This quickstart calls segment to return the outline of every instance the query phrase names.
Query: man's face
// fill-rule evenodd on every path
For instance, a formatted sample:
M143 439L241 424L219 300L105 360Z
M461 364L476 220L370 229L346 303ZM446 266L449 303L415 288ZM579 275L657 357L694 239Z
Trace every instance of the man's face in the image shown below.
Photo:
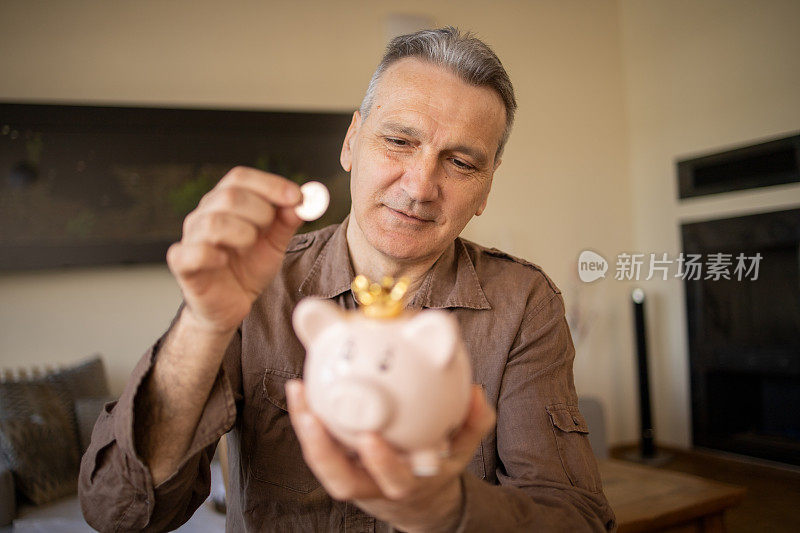
M352 212L358 227L372 248L397 261L423 260L437 257L463 229L470 219L484 210L496 166L495 156L505 125L505 108L499 95L489 88L470 86L448 70L414 58L405 58L392 65L382 74L368 118L362 119L356 111L344 142L341 159L344 168L351 171Z

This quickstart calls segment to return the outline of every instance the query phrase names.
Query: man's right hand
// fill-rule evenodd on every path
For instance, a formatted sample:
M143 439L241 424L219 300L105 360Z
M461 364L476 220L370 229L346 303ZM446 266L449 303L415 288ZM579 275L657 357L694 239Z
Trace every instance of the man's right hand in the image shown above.
M293 210L303 199L298 185L280 176L245 167L236 167L227 173L214 188L202 198L197 208L188 215L184 221L182 239L170 247L167 254L168 266L180 285L186 305L183 318L190 320L194 326L212 333L225 334L234 331L249 312L254 301L279 272L288 242L302 223Z

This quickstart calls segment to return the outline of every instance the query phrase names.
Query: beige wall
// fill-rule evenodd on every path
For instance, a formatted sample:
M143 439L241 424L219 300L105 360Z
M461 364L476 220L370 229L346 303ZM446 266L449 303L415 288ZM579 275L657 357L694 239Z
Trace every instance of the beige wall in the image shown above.
M574 265L580 250L591 248L611 259L619 252L634 249L672 252L677 249L676 219L719 207L715 201L680 207L674 200L673 157L798 128L797 114L791 115L790 88L798 86L797 69L787 62L797 56L797 38L787 32L797 3L774 3L775 10L759 9L753 4L732 4L729 12L713 3L671 2L503 2L404 2L402 11L475 30L496 49L514 80L520 105L517 124L496 178L487 212L468 226L466 236L540 263L563 289L570 312L581 302L581 327L576 330L576 382L580 393L601 396L608 412L610 440L617 442L635 437L635 395L627 285L610 279L587 285L578 283ZM191 1L73 2L5 1L0 8L0 99L47 101L314 110L354 110L385 43L386 18L398 5L390 2L230 2ZM97 351L104 353L111 369L114 391L119 391L135 361L166 326L180 299L177 289L165 267L137 266L0 275L0 364L67 361ZM679 287L664 284L652 287L658 313L651 314L657 362L654 369L659 433L667 441L686 444L688 422L683 321ZM760 202L775 203L785 197L769 190L720 206L734 210ZM761 22L754 31L745 33L743 25L751 18ZM768 49L776 52L777 59L756 61ZM707 13L707 24L690 15Z
M680 251L680 222L716 218L800 206L800 183L681 201L677 200L675 160L800 131L800 33L796 27L800 16L800 2L792 0L748 1L627 1L620 3L630 138L630 163L636 250L642 252L669 253L671 258ZM648 322L651 342L656 429L661 440L682 446L690 443L690 404L684 294L680 281L652 281L643 285L652 299Z

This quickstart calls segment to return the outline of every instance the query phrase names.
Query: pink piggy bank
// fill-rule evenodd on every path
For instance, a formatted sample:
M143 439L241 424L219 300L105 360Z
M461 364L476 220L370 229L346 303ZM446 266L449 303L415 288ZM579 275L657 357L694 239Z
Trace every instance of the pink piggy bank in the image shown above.
M332 435L347 446L354 447L360 432L375 431L397 448L407 452L414 473L421 476L437 474L441 455L447 452L450 434L464 422L470 402L471 372L469 358L461 340L457 321L445 311L427 310L416 313L403 313L391 319L370 318L357 311L344 311L331 302L306 298L299 303L293 314L294 329L307 351L304 367L305 388L310 409L321 419Z

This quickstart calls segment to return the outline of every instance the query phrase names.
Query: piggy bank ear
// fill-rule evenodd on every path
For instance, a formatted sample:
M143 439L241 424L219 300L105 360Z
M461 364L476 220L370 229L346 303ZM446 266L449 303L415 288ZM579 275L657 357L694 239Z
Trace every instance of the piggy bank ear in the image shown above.
M454 356L458 331L457 323L453 317L445 311L433 310L428 310L419 313L403 327L403 336L406 341L420 351L426 354L436 367L444 368Z
M344 319L344 314L338 306L330 301L311 298L304 298L296 307L293 313L293 324L295 332L303 345L308 348L317 336L328 327Z

